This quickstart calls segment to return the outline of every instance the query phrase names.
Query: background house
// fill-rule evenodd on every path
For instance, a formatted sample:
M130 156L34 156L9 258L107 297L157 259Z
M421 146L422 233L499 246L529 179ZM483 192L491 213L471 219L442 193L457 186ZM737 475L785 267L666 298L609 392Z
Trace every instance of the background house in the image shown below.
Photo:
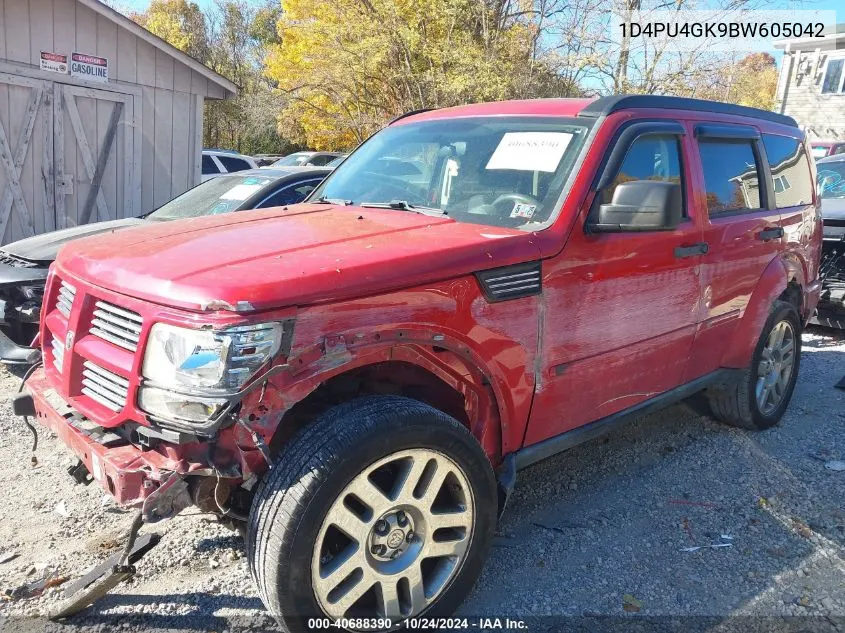
M153 209L199 182L204 99L224 99L235 94L237 86L97 0L0 0L0 244L30 235L93 221L135 216Z
M775 47L784 51L776 95L778 111L793 117L805 128L811 140L845 140L845 25L837 25L835 32L820 38L803 38L775 41Z

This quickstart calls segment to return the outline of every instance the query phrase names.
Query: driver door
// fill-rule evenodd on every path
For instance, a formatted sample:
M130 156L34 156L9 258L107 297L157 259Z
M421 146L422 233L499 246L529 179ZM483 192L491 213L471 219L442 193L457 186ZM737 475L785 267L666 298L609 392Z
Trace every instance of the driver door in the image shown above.
M676 229L603 233L589 233L585 228L591 205L589 198L561 254L543 262L545 313L539 363L540 369L525 444L532 444L637 405L686 382L689 357L699 316L700 272L702 225L693 202L689 164L690 140L685 127L676 122L638 123L625 125L615 136L604 170L619 165L598 181L610 183L596 194L602 202L611 200L615 187L628 180L658 180L682 184L684 217ZM624 152L623 157L614 158L614 152Z

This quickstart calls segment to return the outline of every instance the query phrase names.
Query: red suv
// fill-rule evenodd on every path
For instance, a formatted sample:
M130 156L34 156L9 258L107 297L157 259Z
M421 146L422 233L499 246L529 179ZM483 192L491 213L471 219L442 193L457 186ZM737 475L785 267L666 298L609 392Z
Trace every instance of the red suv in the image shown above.
M48 280L40 334L44 365L30 376L15 407L56 432L95 479L123 504L140 508L147 523L169 518L190 504L245 522L251 572L269 611L290 630L320 627L327 617L349 628L390 628L413 618L449 614L463 601L482 568L497 518L514 483L516 471L654 409L703 392L719 420L753 431L775 425L789 404L799 369L802 327L816 309L822 226L805 137L790 117L732 105L669 97L615 96L592 101L559 99L481 104L404 115L363 144L303 204L138 228L69 243L59 255Z

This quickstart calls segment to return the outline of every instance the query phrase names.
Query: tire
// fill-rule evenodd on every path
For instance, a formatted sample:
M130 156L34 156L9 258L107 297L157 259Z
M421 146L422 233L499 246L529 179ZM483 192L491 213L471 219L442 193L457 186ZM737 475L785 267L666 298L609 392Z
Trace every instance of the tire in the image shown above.
M497 503L496 484L490 462L473 436L457 420L419 401L397 396L369 396L332 408L298 433L284 448L256 494L248 522L247 554L252 574L265 605L285 631L311 630L309 618L359 617L380 620L374 628L394 628L406 616L444 617L453 613L473 587L483 567L495 527ZM428 572L429 582L422 594L411 578L425 578ZM379 580L356 601L346 604L375 578ZM453 516L432 513L431 507L451 509ZM447 473L444 485L438 487L439 473ZM466 527L437 527L452 521ZM438 553L455 550L455 557ZM391 626L383 621L387 612ZM401 530L406 541L397 538Z
M802 322L794 305L783 301L776 301L755 348L750 367L742 371L736 382L708 390L707 394L711 410L715 417L721 421L733 426L750 430L763 430L774 426L782 417L791 400L800 367ZM773 385L772 399L767 399L765 406L761 405L758 396L758 384L761 379L761 371L772 366L766 355L772 334L777 327L779 332L785 331L784 340L791 335L793 342L793 355L788 378ZM777 403L773 402L776 395Z

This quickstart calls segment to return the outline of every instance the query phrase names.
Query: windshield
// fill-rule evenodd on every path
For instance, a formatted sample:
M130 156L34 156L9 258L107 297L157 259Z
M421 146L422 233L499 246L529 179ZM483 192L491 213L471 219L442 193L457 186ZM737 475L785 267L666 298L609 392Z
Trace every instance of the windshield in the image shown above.
M298 152L284 157L276 161L273 165L274 167L281 166L300 166L306 163L313 154L309 152Z
M178 196L147 216L150 220L174 220L226 213L240 208L243 202L260 191L276 179L271 177L241 175L219 176L207 181Z
M589 123L576 119L528 117L469 117L406 123L385 128L348 157L309 198L310 203L320 199L341 200L358 205L386 205L400 210L443 213L459 221L499 226L519 227L545 222L556 208L562 191L589 129Z
M827 146L823 146L813 145L811 149L812 154L815 159L822 158L827 156L830 149L831 148Z
M845 198L845 161L836 161L817 164L817 179L818 187L822 198Z

